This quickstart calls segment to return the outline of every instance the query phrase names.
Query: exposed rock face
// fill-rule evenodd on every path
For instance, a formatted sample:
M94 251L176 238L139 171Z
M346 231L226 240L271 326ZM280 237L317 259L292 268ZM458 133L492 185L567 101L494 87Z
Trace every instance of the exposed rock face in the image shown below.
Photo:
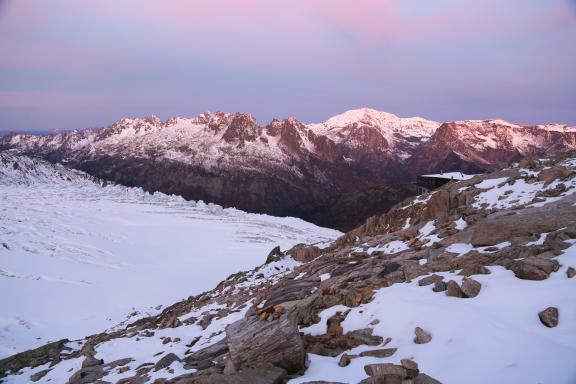
M171 353L169 353L160 359L154 366L154 370L156 371L160 370L169 366L174 362L176 361L180 361L180 359L175 354Z
M53 161L61 161L98 177L129 186L139 186L147 190L180 195L188 199L208 201L249 211L285 216L296 216L321 225L343 229L351 229L372 215L384 213L395 203L415 192L411 184L415 175L429 172L456 170L475 172L490 170L528 155L551 154L576 147L576 128L563 126L519 126L498 120L453 122L442 124L419 118L400 118L388 113L367 109L358 109L336 116L320 124L305 125L291 118L261 126L251 114L205 113L193 118L174 118L163 122L154 117L143 119L122 119L110 126L96 131L75 131L43 137L12 134L0 139L0 149L13 149ZM566 171L559 168L541 176L546 179L567 176ZM531 139L521 141L517 137Z
M558 325L559 321L559 312L557 308L553 307L549 307L542 311L538 314L541 321L544 325L550 328L556 327Z
M64 339L59 341L51 343L36 349L23 352L7 358L0 361L0 378L4 377L9 372L16 372L25 367L36 367L51 362L59 361L61 353L67 349L65 345L69 340Z
M300 244L295 246L287 252L290 255L297 261L302 262L310 262L315 258L320 255L320 249L315 246L309 246L302 244Z
M528 155L541 156L556 150L561 151L572 147L576 141L576 131L569 127L563 126L522 126L499 120L471 121L450 122L442 124L430 139L413 157L410 161L410 169L414 175L442 170L447 171L459 171L473 173L489 170L493 170L504 164L518 161L523 157Z

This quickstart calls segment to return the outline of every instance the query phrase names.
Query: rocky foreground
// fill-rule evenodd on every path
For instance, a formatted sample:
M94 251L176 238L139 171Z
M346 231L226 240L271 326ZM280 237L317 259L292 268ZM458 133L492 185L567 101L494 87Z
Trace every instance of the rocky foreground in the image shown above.
M576 377L576 157L565 157L548 160L525 160L513 167L460 182L450 183L431 194L404 201L384 215L371 218L324 249L301 245L284 252L274 249L260 268L230 276L213 290L172 305L156 316L148 317L81 340L63 340L0 361L0 374L4 383L41 382L78 384L83 383L257 383L261 384L292 383L575 383Z

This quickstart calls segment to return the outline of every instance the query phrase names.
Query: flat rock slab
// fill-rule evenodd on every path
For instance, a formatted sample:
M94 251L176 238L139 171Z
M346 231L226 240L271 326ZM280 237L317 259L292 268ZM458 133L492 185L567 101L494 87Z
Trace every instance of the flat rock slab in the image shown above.
M262 321L256 316L245 318L226 327L227 341L231 360L236 370L260 364L269 363L281 368L290 373L296 373L305 369L305 350L296 322L286 314L276 320L270 321Z

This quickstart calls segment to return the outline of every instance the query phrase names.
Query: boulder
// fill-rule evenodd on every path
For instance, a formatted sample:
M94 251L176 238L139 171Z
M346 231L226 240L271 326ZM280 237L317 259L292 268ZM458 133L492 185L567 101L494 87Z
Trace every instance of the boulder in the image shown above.
M448 296L461 298L465 296L461 289L459 285L455 281L451 280L447 283L446 291L446 295Z
M379 346L384 342L383 338L372 334L374 329L366 328L365 329L353 330L344 335L339 335L327 334L319 336L303 335L306 352L315 354L334 357L339 355L343 352L361 345Z
M415 336L414 341L416 344L424 344L429 342L433 339L430 333L426 331L419 327L416 327L414 331L415 332Z
M304 263L310 262L321 254L321 249L315 246L302 244L298 244L286 252L289 255L297 261Z
M556 327L558 325L559 321L559 312L557 308L555 307L549 307L542 311L538 314L541 322L546 326L550 328Z
M401 358L401 364L404 368L414 370L418 370L418 364L414 361L410 359L403 358L402 360Z
M104 375L104 371L101 365L97 365L99 366L94 366L83 368L73 374L68 380L68 384L88 384L93 383L105 376Z
M481 289L481 283L477 282L477 281L470 278L464 278L461 286L461 290L464 295L464 297L468 298L472 298L477 296L479 293Z
M437 281L434 283L434 287L431 289L435 292L442 292L447 290L447 284L443 281Z
M260 321L257 316L248 317L226 326L227 343L229 348L230 360L236 370L262 364L270 363L292 374L305 370L305 360L306 354L296 321L285 313L279 319L272 321Z
M572 277L576 276L576 269L572 267L569 267L566 272L568 278L574 278Z
M532 256L515 262L511 265L510 269L514 272L516 277L526 280L543 280L549 277L550 273L559 270L559 264L556 260L537 256Z
M169 367L172 363L176 361L180 362L181 360L173 353L169 353L162 357L154 366L154 371L158 371L167 367Z
M419 280L418 283L419 286L425 286L439 282L443 281L443 277L440 276L435 274L431 274L433 275L427 276Z
M225 339L220 341L205 348L195 352L189 355L184 358L185 366L186 369L194 368L196 369L206 361L213 361L229 352L228 346Z
M85 358L85 359L82 363L82 368L91 367L101 365L105 362L101 359L98 359L94 357L90 356L89 356Z
M485 274L490 274L490 270L484 266L479 264L475 264L473 265L469 265L463 268L459 274L459 275L468 277L472 275Z

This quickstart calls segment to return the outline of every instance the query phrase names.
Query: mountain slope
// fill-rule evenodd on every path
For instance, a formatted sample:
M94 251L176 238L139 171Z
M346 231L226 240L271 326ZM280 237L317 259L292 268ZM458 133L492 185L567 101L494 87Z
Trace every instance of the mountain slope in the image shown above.
M340 232L317 227L296 218L282 218L253 214L158 193L151 195L139 189L108 185L84 173L40 160L0 151L0 187L2 194L0 201L0 291L7 294L0 294L0 357L65 337L80 337L115 325L129 314L131 319L158 312L160 304L181 299L183 295L196 294L211 287L229 274L256 266L263 262L263 255L277 245L285 249L302 242L309 243L325 241L335 238Z
M576 127L561 125L521 126L501 120L486 120L484 121L459 121L442 124L428 142L411 158L409 167L413 175L442 170L451 171L479 172L496 169L501 165L520 160L527 155L541 157L576 148Z
M61 161L96 176L130 186L139 186L146 190L180 195L187 199L209 201L253 212L296 216L321 225L350 230L371 215L384 213L396 202L415 192L412 183L415 175L446 170L484 171L493 169L527 155L549 155L576 148L576 128L556 125L532 127L515 125L500 120L455 122L442 124L420 118L401 118L389 113L365 108L346 112L319 124L304 124L293 118L272 121L261 126L251 114L205 113L193 118L174 118L163 122L154 117L143 119L123 119L110 126L97 131L85 130L40 137L17 134L9 135L0 140L0 147L42 157L53 162Z
M343 383L404 382L411 383L573 383L576 378L576 269L576 157L526 162L492 173L445 185L433 193L402 201L385 215L372 217L363 225L337 239L322 251L313 245L270 254L266 263L251 271L231 275L211 291L180 301L155 315L82 340L65 341L0 362L7 383L22 383L32 376L40 382L166 383L177 384L210 383L279 383L288 378L290 383L327 381Z
M292 118L280 121L275 120L264 126L259 125L253 116L246 114L205 113L193 118L174 118L163 122L153 117L145 119L124 119L98 131L77 131L41 137L14 134L1 139L0 148L9 148L57 162L62 161L96 176L130 186L139 186L147 190L180 195L188 199L209 201L253 212L295 216L333 227L351 226L375 211L384 212L400 196L408 195L408 188L394 185L402 176L401 165L417 144L427 139L439 124L421 119L406 119L363 108L335 117L323 124L305 125ZM370 190L370 196L377 195L377 201L366 205L354 204L346 212L346 219L337 214L342 208L342 201L366 200L365 190Z

